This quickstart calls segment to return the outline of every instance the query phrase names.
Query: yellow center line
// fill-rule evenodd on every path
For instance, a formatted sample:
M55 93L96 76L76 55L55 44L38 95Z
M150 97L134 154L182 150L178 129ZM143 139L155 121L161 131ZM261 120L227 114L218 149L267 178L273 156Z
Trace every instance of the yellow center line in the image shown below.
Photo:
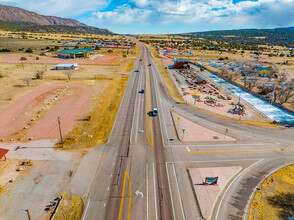
M117 219L121 220L122 211L124 198L125 190L126 178L127 178L129 182L129 186L130 194L128 208L128 215L127 219L130 220L131 203L132 197L132 188L131 181L129 175L127 171L125 171L124 180L122 193L121 200L119 215L119 218Z
M146 87L145 95L146 105L145 107L146 109L147 114L150 109L151 111L151 100L150 83L150 76L148 68L146 68L146 64L144 58L143 60L146 76ZM154 146L153 141L153 127L152 118L148 117L146 113L145 118L146 116L146 137L149 143L152 147ZM150 142L149 135L149 125L148 127L149 118L150 118L151 136L151 140ZM149 109L148 106L148 99L149 101Z
M294 150L288 150L278 149L275 149L271 150L259 150L243 151L197 151L195 152L191 151L187 153L194 154L252 154L265 153L282 152L294 151Z

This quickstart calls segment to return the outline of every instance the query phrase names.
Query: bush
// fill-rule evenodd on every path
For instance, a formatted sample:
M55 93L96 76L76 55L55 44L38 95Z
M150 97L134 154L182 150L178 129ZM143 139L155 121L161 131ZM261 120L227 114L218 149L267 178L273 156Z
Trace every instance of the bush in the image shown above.
M29 53L33 53L33 50L30 48L29 48L24 52Z
M41 59L37 56L36 59L37 60Z
M220 57L219 60L224 60L224 58L222 57Z
M1 72L0 74L0 78L3 78L4 76Z
M114 52L112 50L108 50L107 52Z
M46 50L49 50L51 48L48 46L46 46Z
M97 46L96 45L95 50L100 50L100 48L101 47Z
M6 48L4 49L0 49L0 52L10 52L12 51Z
M200 69L202 73L204 70L204 68L202 67Z
M25 57L21 57L20 60L27 60L27 58Z

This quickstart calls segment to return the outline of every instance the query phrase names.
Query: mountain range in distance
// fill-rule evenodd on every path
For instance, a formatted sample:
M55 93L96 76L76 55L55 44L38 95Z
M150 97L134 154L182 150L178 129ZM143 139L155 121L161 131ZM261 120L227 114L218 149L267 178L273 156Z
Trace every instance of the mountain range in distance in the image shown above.
M46 16L33 12L29 11L16 7L0 5L0 29L11 31L45 32L68 33L78 33L99 34L103 34L110 35L115 34L107 29L98 28L86 25L74 19L70 19L53 16Z

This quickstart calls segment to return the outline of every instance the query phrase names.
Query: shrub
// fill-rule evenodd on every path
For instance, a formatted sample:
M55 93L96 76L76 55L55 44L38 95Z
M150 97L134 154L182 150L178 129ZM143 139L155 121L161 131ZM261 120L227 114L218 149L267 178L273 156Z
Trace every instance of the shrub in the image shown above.
M41 59L37 56L36 59L37 60Z
M0 52L10 52L12 51L6 48L3 49L0 49Z
M114 52L112 50L108 50L107 52Z
M27 60L27 58L25 57L21 57L20 60Z
M29 53L33 53L33 50L30 48L29 48L24 52Z

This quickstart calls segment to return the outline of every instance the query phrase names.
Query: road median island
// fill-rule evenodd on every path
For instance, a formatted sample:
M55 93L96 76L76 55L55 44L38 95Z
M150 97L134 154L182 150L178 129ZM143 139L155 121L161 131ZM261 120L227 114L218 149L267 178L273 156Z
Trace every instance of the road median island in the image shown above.
M216 167L194 168L188 168L188 174L190 174L190 180L194 191L196 195L194 195L197 199L197 205L200 210L201 216L206 219L212 219L212 211L218 199L222 192L226 187L226 186L235 175L241 171L242 167L238 166L232 167ZM211 182L210 180L216 180L216 183Z
M58 204L58 207L55 208L56 214L52 213L48 219L60 220L79 220L81 219L84 208L84 205L82 200L79 196L72 194L68 192L64 192L63 194L62 192L61 198L62 198Z
M292 165L282 168L277 171L268 177L260 186L256 188L256 192L252 201L248 218L250 220L276 219L290 219L294 217L294 165Z
M234 141L235 139L228 136L214 131L199 125L183 117L177 113L175 112L171 112L172 117L177 135L179 139L180 140L185 142L198 141Z

